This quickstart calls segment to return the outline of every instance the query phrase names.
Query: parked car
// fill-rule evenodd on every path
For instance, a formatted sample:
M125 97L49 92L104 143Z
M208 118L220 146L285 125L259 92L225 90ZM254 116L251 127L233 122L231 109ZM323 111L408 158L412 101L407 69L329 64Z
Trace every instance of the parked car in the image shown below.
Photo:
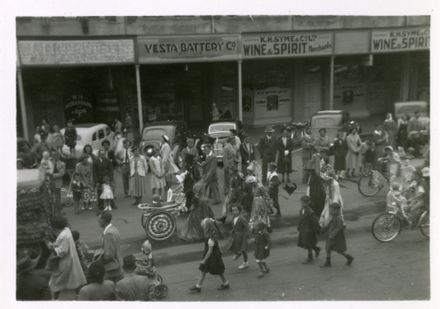
M237 130L239 124L235 121L230 121L220 120L218 121L214 121L209 124L208 131L208 136L215 140L213 146L213 152L217 157L219 162L222 162L223 156L223 147L228 137L230 137L232 134L230 130Z
M312 116L311 121L311 132L313 137L319 136L319 130L323 128L327 130L327 135L331 141L332 140L335 139L339 130L341 130L347 133L353 127L357 128L359 133L361 133L361 127L359 123L355 121L349 119L349 112L342 110L324 110L316 113Z
M142 131L141 140L139 145L141 152L147 155L150 149L160 149L160 145L163 140L162 136L167 135L170 140L171 147L174 158L176 160L178 156L178 153L185 143L185 139L187 127L185 121L161 121L159 122L155 122L149 123L144 127Z
M87 123L85 124L81 124L73 125L76 129L78 137L77 138L77 143L75 147L75 155L78 159L83 152L84 145L90 144L95 154L101 149L102 145L101 145L104 140L108 140L113 148L114 133L111 130L109 126L105 124ZM62 150L64 154L69 155L70 151L68 146L64 145ZM65 127L59 131L64 135Z

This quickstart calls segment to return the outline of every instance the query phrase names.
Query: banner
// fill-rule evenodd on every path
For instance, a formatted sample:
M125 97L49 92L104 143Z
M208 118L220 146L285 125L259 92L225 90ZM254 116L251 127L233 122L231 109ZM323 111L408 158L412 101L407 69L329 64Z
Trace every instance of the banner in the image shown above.
M430 28L417 28L411 29L402 29L388 30L372 31L372 35L371 42L372 53L398 52L399 51L424 50L429 49L430 43Z
M118 63L134 63L134 43L132 39L125 39L123 40L32 40L24 40L18 42L18 46L21 65L52 65L75 64L95 64Z
M242 52L243 58L279 57L305 56L324 55L330 55L333 51L333 37L332 33L287 33L285 34L257 34L243 35L242 40Z
M220 60L231 60L238 59L238 47L239 41L237 35L224 35L220 36L214 35L209 36L171 37L154 38L144 37L138 38L138 51L140 63L169 62L183 62L195 59L205 59L214 58Z

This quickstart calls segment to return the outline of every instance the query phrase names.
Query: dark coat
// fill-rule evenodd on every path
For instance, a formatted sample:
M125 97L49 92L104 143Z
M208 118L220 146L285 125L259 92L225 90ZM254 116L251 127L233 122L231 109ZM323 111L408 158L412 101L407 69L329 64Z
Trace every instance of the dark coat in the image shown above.
M225 266L222 259L222 254L217 240L215 243L213 247L212 252L210 256L207 260L205 264L201 264L199 268L202 272L206 272L211 274L214 275L219 275L224 273L225 267ZM205 240L205 245L203 255L202 259L203 258L204 258L209 248L208 243L208 239Z
M247 219L244 216L240 215L235 225L233 226L231 238L231 245L229 249L232 252L237 254L243 251L247 251L248 247L249 227Z
M347 151L348 150L346 141L345 140L340 138L336 138L333 143L333 145L330 149L331 153L334 155L335 159L335 166L334 168L336 171L345 170L345 163Z
M240 146L240 153L242 161L242 165L246 167L248 166L250 162L255 160L255 152L254 145L251 143L250 142L248 146L243 143Z
M287 137L286 144L285 146L282 139L282 137L280 137L277 143L277 148L278 154L277 158L278 166L278 172L281 173L291 173L292 171L292 158L293 142L290 137ZM287 154L285 154L285 151L287 151Z
M255 232L255 250L254 255L257 260L265 260L270 255L270 237L267 231L263 231L259 232ZM265 249L266 245L269 249Z
M94 168L95 172L96 182L102 184L103 182L104 177L107 176L109 177L111 182L113 179L113 167L112 163L109 159L105 158L102 159L102 162L99 158L94 161Z
M332 218L326 229L327 234L326 247L326 252L334 251L340 253L344 253L347 249L346 241L345 236L345 228L344 223L341 217L337 216Z
M217 182L217 157L213 154L212 156L208 156L203 164L203 181L207 184L209 184L213 182Z
M265 135L262 139L261 137L258 147L259 152L263 161L270 162L271 162L275 161L277 146L277 141L276 137L272 136L270 140Z
M305 249L311 249L315 247L318 241L317 236L320 228L318 219L316 215L310 207L306 207L300 210L300 217L298 225L298 230L299 234L298 239L298 246Z

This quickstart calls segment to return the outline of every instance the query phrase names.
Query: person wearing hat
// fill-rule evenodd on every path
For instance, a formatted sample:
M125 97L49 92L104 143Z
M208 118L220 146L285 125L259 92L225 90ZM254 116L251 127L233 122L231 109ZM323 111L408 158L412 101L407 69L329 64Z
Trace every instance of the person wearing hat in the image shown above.
M267 126L264 132L265 136L261 138L258 147L259 152L262 159L262 181L265 185L267 179L267 175L268 163L276 161L277 142L276 138L272 136L275 131L271 126Z
M255 161L255 153L254 144L250 142L249 136L248 135L244 133L243 138L243 143L241 143L240 148L240 154L242 170L243 174L246 174L246 170L249 165L252 161Z
M131 143L128 139L124 139L123 144L123 149L120 150L116 152L115 156L115 160L117 163L121 168L121 174L123 186L125 197L128 197L130 173L130 162L131 158L133 155L130 149Z
M325 128L320 128L319 131L319 135L317 139L315 139L314 143L314 147L316 148L318 152L326 154L328 154L328 152L330 148L330 141L328 135L327 137L327 132Z
M241 140L236 129L230 129L231 135L231 137L233 137L235 141L235 143L233 145L236 151L239 151L241 143Z
M278 155L277 159L278 165L278 171L282 176L282 182L290 182L289 176L292 171L292 158L293 142L289 135L287 127L283 127L281 131L282 135L279 139L277 145Z
M230 190L231 176L233 172L237 167L240 161L239 155L240 155L235 146L236 140L234 136L230 136L227 140L225 145L223 148L223 158L224 180L224 194L227 196Z
M51 295L48 283L51 273L43 269L36 269L40 258L40 256L35 257L31 257L28 251L18 252L16 283L16 299L22 301L30 301L51 300Z
M205 195L212 198L214 200L214 204L218 204L221 203L220 191L218 186L217 167L217 156L213 153L211 144L202 144L203 151L206 157L205 161L202 164L203 171L202 178L203 182L205 186Z
M148 164L144 156L140 154L139 150L135 145L132 148L133 155L130 161L130 175L129 194L136 199L132 205L134 206L139 204L143 196L147 196L147 188L146 175L149 169Z
M82 196L82 201L83 203L81 209L82 211L87 209L92 211L93 207L93 204L96 203L96 196L94 178L94 174L93 163L91 163L89 155L84 153L81 157L75 168L75 173L80 174L80 181L83 185Z
M328 226L322 231L327 234L326 243L326 262L320 267L326 268L331 266L331 252L334 251L338 253L346 258L346 265L349 266L351 265L354 259L352 256L346 253L347 249L345 234L345 224L342 218L341 207L340 203L331 203L330 206L330 211L331 219Z

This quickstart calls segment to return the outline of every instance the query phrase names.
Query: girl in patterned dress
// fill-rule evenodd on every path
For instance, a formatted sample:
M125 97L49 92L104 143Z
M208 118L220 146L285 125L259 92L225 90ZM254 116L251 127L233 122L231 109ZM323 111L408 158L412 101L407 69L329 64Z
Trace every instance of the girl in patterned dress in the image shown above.
M102 193L100 197L100 199L102 199L104 203L104 211L111 211L112 209L112 202L114 198L113 191L112 186L111 188L110 180L108 176L105 176L103 180L104 180L104 183L102 185Z

